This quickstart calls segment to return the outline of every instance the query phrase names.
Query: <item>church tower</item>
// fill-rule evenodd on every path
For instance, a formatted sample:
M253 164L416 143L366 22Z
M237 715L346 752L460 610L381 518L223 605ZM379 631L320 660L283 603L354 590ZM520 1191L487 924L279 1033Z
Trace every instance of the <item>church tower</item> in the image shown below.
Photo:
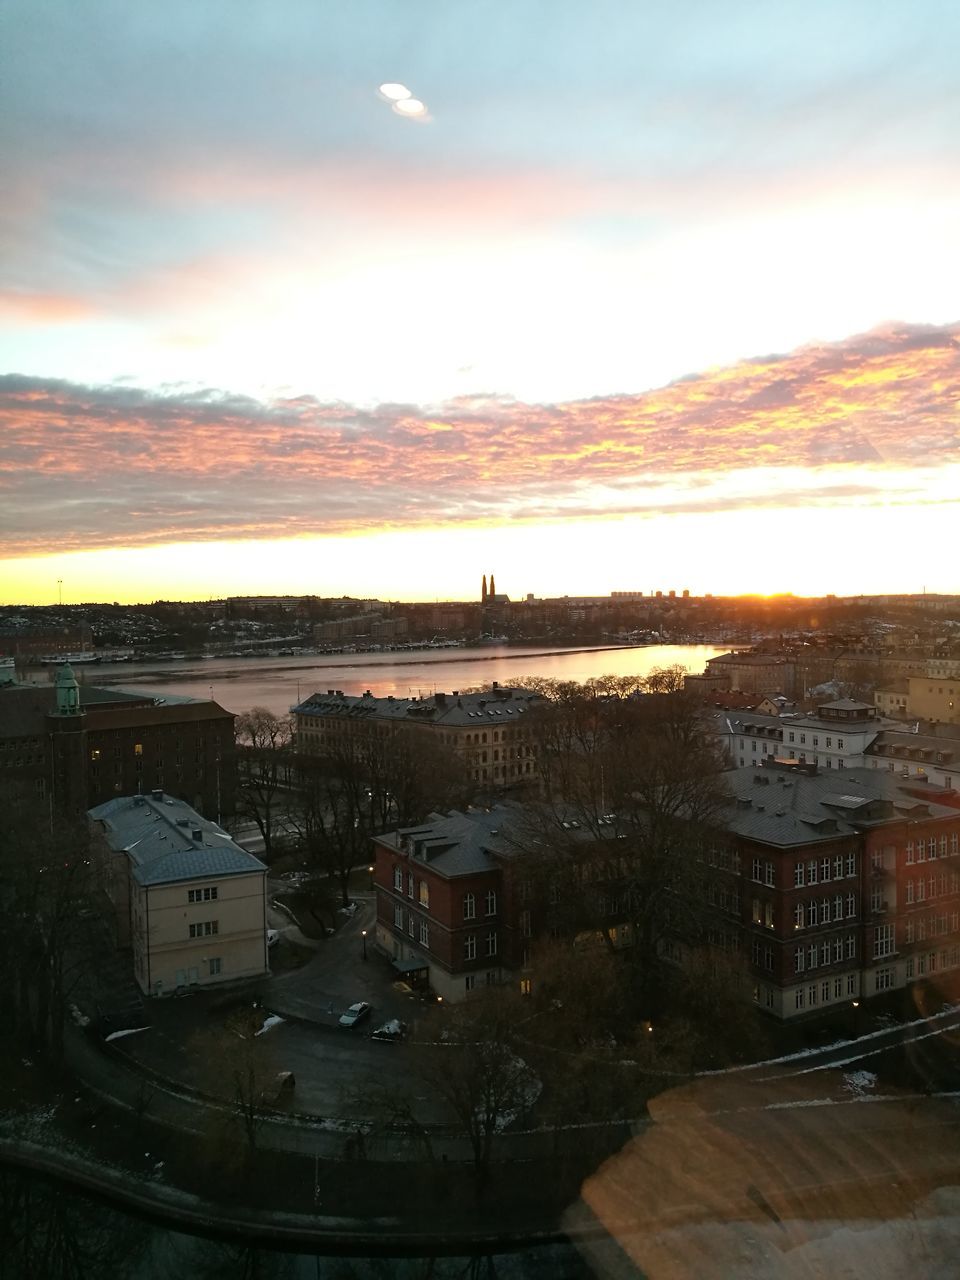
M487 603L488 594L487 587L487 579L484 573L482 581L482 585L481 604L484 605Z
M493 572L490 576L489 598L492 602L496 594L495 580Z

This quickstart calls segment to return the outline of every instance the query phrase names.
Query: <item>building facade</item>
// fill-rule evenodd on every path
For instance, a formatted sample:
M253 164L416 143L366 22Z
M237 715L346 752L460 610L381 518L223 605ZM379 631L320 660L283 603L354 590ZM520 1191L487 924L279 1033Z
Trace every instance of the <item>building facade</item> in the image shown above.
M117 946L132 949L134 977L145 995L163 996L187 989L261 975L268 971L266 921L266 866L239 846L218 825L207 820L182 801L156 790L115 799L91 809L88 814L101 885L113 917Z
M529 711L542 701L539 695L521 688L501 687L495 681L491 690L480 693L439 693L423 698L374 697L370 691L357 698L335 690L315 694L294 708L297 750L304 754L322 756L346 751L359 757L372 741L393 741L406 735L411 741L424 734L457 757L468 777L483 787L503 788L537 781L537 749L526 722Z
M817 1014L910 985L915 981L960 982L960 793L876 769L852 768L842 774L797 761L791 767L770 757L753 769L731 770L725 776L729 800L716 822L717 838L704 873L710 889L705 906L705 935L669 943L664 956L681 962L686 946L709 944L739 954L750 972L752 998L767 1014L784 1021ZM446 1000L464 999L479 986L507 981L531 989L530 949L548 918L531 899L521 842L511 836L510 825L525 806L500 807L434 816L424 824L376 838L377 940L399 972L429 985ZM615 894L611 894L607 936L628 947L628 926L617 924Z
M215 702L140 694L77 683L70 666L59 667L54 684L16 684L0 687L0 779L30 787L40 800L77 814L114 797L161 788L217 820L234 812L236 776L233 716Z

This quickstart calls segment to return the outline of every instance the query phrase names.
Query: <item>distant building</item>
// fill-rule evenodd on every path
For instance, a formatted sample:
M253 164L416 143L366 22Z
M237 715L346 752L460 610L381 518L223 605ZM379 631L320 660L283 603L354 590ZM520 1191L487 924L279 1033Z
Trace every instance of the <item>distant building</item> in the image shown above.
M112 908L118 947L132 947L134 975L141 990L148 995L167 995L190 988L261 975L268 971L266 927L266 866L239 846L218 825L208 821L183 802L156 790L146 795L124 796L92 808L88 813L101 882Z
M478 693L439 693L423 698L376 697L369 691L358 697L335 690L314 694L294 708L297 749L307 755L331 755L346 750L360 758L368 742L426 735L459 757L468 778L485 787L503 787L535 781L538 777L536 749L525 722L527 713L541 701L540 695L521 688L502 687L495 681L491 690Z
M796 671L794 662L786 657L748 652L731 652L707 660L705 673L709 676L724 676L729 678L729 688L733 690L762 693L782 693L790 697L795 693Z
M215 818L233 813L235 796L234 717L215 702L167 695L163 697L78 683L70 666L61 666L53 683L0 685L0 779L31 788L39 798L77 814L118 795L128 795L160 787Z

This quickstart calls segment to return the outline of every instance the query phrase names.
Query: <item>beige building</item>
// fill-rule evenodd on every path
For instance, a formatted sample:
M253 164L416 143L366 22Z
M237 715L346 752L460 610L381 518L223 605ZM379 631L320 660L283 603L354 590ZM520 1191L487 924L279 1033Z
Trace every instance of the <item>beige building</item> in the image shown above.
M479 693L439 693L423 698L376 697L368 690L361 698L333 690L315 694L294 708L297 749L307 755L325 756L345 751L360 758L373 742L391 742L405 736L409 742L420 736L432 740L457 755L470 779L484 786L502 787L535 781L538 777L536 747L526 723L528 711L542 701L540 695L521 688L503 687L495 682L490 690Z
M907 714L910 718L943 723L960 723L960 676L911 676L908 681Z
M266 866L239 846L218 825L207 820L183 802L156 790L147 795L118 798L96 807L87 813L94 831L94 848L99 858L103 888L114 909L117 946L132 948L135 980L145 994L163 995L190 988L262 975L268 971L266 917Z
M796 668L793 660L775 655L760 654L752 652L731 652L707 660L705 675L711 677L723 676L729 679L727 689L752 693L781 693L791 697L795 691L796 679Z

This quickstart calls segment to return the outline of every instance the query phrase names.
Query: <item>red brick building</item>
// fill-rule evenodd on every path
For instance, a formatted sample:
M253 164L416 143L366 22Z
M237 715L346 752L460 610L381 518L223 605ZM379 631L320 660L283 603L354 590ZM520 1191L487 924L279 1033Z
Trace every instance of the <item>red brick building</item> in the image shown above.
M909 782L875 769L818 772L816 767L770 767L726 773L729 798L705 879L706 942L740 953L751 971L753 1000L765 1011L782 1020L813 1014L922 981L960 981L960 816L955 792ZM434 816L423 825L376 838L377 939L401 973L409 973L451 1001L462 998L479 985L509 981L530 984L529 947L546 922L530 898L520 845L508 832L524 805ZM682 961L684 943L703 944L703 936L677 940L670 953Z
M0 786L5 781L30 787L39 799L78 814L119 795L145 794L159 787L215 821L234 812L236 781L233 716L215 702L117 690L77 684L69 667L60 667L55 684L17 684L0 687Z

